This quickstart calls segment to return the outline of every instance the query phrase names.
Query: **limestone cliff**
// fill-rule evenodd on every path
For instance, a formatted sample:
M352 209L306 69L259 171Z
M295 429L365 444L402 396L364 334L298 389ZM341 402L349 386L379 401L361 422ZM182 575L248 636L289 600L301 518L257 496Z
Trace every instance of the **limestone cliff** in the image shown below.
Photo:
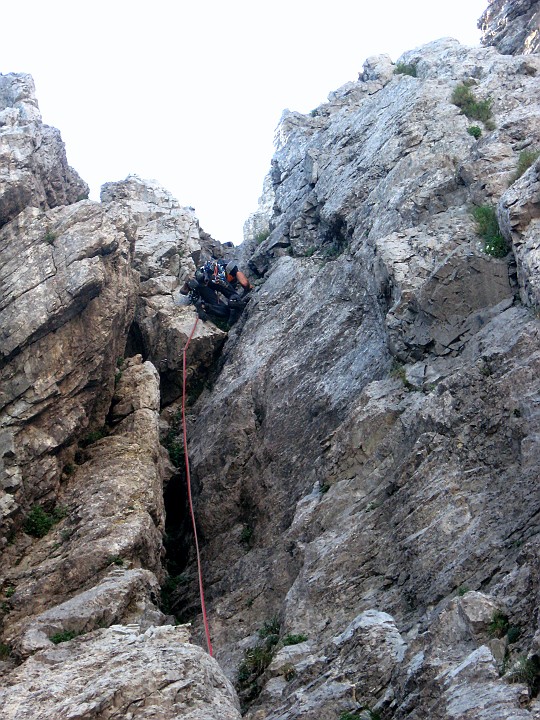
M231 254L203 232L196 217L158 184L135 177L105 185L99 203L84 199L85 186L68 166L59 134L42 124L30 76L0 76L1 149L0 202L1 431L2 615L0 708L6 718L239 718L241 710L249 720L540 719L538 468L540 457L540 261L539 56L518 43L505 55L494 47L468 48L445 38L408 52L395 65L386 54L367 59L357 81L345 84L309 115L285 112L258 210L246 224L246 242L236 252L257 287L244 314L227 334L210 322L198 323L188 355L188 430L194 497L215 660L190 641L203 645L196 566L187 508L178 412L183 348L197 316L177 289L206 254ZM517 1L490 5L508 25L524 4Z
M225 344L220 380L194 407L190 452L199 489L197 511L205 541L204 560L217 657L236 680L250 719L359 717L362 708L389 718L536 718L537 701L527 699L519 668L537 672L538 389L537 250L539 206L539 56L502 56L493 48L469 49L448 38L407 53L394 66L386 55L368 59L358 80L331 94L328 102L307 116L287 112L282 121L271 171L273 201L269 236L257 245L249 264L261 283L241 330ZM475 206L497 215L508 245L499 258L485 252L472 211ZM457 104L456 88L468 88L491 114L478 122ZM531 166L516 178L524 149Z
M489 6L480 19L478 25L482 32L482 42L486 45L494 45L502 54L521 54L538 53L540 49L540 3L536 0L489 0Z
M81 198L88 189L69 168L58 131L43 126L29 76L0 76L0 101L2 156L0 188L0 400L1 623L0 668L9 685L0 695L4 718L100 717L103 712L123 717L199 717L239 718L236 695L214 660L189 643L189 630L169 626L173 618L160 611L160 582L164 582L164 486L176 472L159 440L162 435L160 378L157 370L175 372L187 337L196 317L193 309L179 302L176 291L201 255L198 223L189 208L183 208L157 185L134 178L105 186L101 204ZM192 343L189 368L195 372L204 371L223 341L223 331L200 324Z

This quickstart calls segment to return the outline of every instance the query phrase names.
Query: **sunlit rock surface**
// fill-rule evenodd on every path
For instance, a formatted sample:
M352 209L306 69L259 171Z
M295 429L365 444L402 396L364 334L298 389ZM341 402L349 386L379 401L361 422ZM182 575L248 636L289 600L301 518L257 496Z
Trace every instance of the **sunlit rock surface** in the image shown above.
M511 664L534 650L538 568L536 536L540 371L539 325L536 316L536 164L515 180L521 149L540 147L538 57L501 56L494 48L467 49L447 38L405 54L399 61L416 69L416 77L397 71L386 55L367 60L358 82L346 84L310 115L284 114L271 172L275 196L270 236L256 247L249 265L261 283L240 333L229 336L219 382L196 405L190 432L193 472L198 484L197 512L203 536L207 589L217 656L237 684L250 719L330 718L367 708L389 718L534 717L534 687L509 683ZM361 657L353 652L337 653L335 640L367 612L387 616L399 651L391 658L369 654L382 642L363 640ZM264 644L257 632L274 616L279 621L281 641L291 635L305 638L296 651L275 645L269 669L249 675L250 652ZM499 259L486 254L471 213L473 204L496 210L511 253ZM461 609L443 639L436 628L450 607L469 607L468 592L484 593L483 631L462 629ZM451 100L456 85L469 81L477 99L492 98L492 124L470 121ZM496 613L503 615L517 640L489 627ZM473 139L466 128L481 124L481 139Z
M182 628L166 627L153 627L140 634L137 627L117 625L76 639L37 653L10 676L10 686L0 691L0 708L5 719L57 720L70 717L101 718L105 717L140 718L156 717L171 720L181 717L192 720L240 720L234 689L223 676L216 662L200 648L188 643Z
M489 0L489 6L480 19L478 25L482 32L482 41L484 45L494 45L502 54L523 54L538 53L540 49L540 3L536 0Z
M22 210L29 206L44 210L60 205L67 205L88 196L88 187L67 163L64 145L57 129L43 124L37 102L33 80L30 75L10 73L6 75L0 75L0 227L11 220Z

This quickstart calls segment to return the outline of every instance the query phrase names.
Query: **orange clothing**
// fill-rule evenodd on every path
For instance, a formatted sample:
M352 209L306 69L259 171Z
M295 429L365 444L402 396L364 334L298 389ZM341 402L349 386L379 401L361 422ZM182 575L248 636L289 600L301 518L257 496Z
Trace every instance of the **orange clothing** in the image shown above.
M229 283L233 283L237 280L243 288L247 291L253 288L247 278L242 272L238 270L234 276L229 274L226 275L226 278Z

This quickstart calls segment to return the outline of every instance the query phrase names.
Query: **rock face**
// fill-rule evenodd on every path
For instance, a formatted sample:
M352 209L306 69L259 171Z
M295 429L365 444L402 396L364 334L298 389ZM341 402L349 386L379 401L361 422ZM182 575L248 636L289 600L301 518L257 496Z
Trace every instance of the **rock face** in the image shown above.
M190 459L206 598L216 662L191 642L187 619L194 622L194 640L202 645L197 570L185 501L178 419L182 351L197 317L177 289L207 252L229 253L201 230L193 213L155 183L134 177L104 186L101 204L83 200L53 207L33 184L29 201L19 190L0 230L2 485L3 536L0 669L5 681L0 707L7 718L120 717L240 718L239 701L248 720L336 720L354 717L405 720L534 720L540 717L538 474L540 458L539 190L539 55L502 55L493 47L471 49L445 38L405 54L396 66L386 54L367 59L357 81L343 86L309 116L285 112L258 213L247 224L248 240L238 253L257 287L243 316L227 335L210 323L197 323L188 355L188 428ZM24 103L35 130L41 132L28 79L10 79L27 88ZM481 240L482 217L491 235Z
M386 55L368 59L358 81L344 86L310 116L285 113L270 174L275 196L269 236L255 248L249 264L262 283L238 331L229 335L217 385L195 405L190 433L192 469L197 486L197 515L203 537L207 596L217 657L236 682L250 719L333 718L367 709L394 718L535 718L535 679L527 692L523 674L508 668L528 662L534 678L538 564L535 527L537 511L539 326L536 314L537 163L515 180L520 152L540 146L538 56L502 56L493 48L468 49L445 39L403 55L401 63L415 68L415 76L399 73ZM486 254L470 210L473 204L496 212L512 253L501 259ZM455 88L465 82L478 100L493 98L479 141L466 131L474 123L451 101ZM281 645L293 636L299 645Z
M59 131L42 123L35 95L34 83L30 75L9 74L0 76L0 227L11 220L22 210L29 206L45 210L61 205L67 205L88 196L88 187L67 163L64 147Z
M478 25L482 32L482 44L487 45L494 45L501 53L514 55L536 53L540 52L540 3L536 0L489 0L489 6L480 19Z
M81 713L88 718L116 714L139 718L158 711L160 717L239 717L234 692L215 662L189 643L188 629L176 630L169 624L175 619L160 611L160 584L165 579L163 538L165 529L164 486L175 471L159 439L162 434L160 376L150 357L163 370L163 348L148 331L145 344L137 335L139 318L148 319L157 334L173 328L164 343L175 367L196 316L191 307L177 304L175 293L201 251L197 219L154 183L132 178L105 188L102 204L80 199L79 193L87 188L68 167L58 131L42 125L29 76L0 77L2 168L0 183L0 362L1 594L0 670L11 688L0 697L4 717L58 718ZM192 357L206 359L222 342L224 332L212 326L200 327L192 343ZM132 356L124 360L126 345Z
M4 262L0 272L2 343L0 416L2 420L2 484L4 492L2 526L7 535L17 527L17 509L20 504L26 509L38 499L52 500L57 492L63 466L73 461L73 443L94 428L103 425L114 389L114 372L117 358L123 355L126 331L132 320L135 302L136 283L130 264L130 243L124 232L115 226L96 203L85 201L45 212L29 207L0 230L0 244Z
M99 630L58 647L39 652L11 676L9 688L0 692L0 707L6 719L56 720L61 717L102 718L105 712L109 717L138 718L157 717L170 720L180 717L192 720L203 718L210 720L240 720L234 689L223 676L216 662L198 647L188 644L180 629L172 627L154 627L141 634L135 628L116 626L106 630Z
M194 309L187 304L186 298L178 293L178 288L192 275L202 259L207 259L201 251L201 234L198 221L191 209L182 207L170 194L156 183L130 176L126 181L106 184L102 189L101 199L110 214L134 230L135 239L134 266L140 276L139 296L128 342L128 352L140 352L159 369L162 379L162 398L167 404L179 397L181 385L182 351L196 319ZM214 326L200 323L190 347L189 366L200 374L207 371L225 338L225 333Z

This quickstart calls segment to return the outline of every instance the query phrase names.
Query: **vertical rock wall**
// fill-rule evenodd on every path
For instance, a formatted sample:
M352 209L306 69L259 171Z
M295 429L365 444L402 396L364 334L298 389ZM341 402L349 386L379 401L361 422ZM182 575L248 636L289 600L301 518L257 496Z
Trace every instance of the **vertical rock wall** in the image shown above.
M172 627L173 618L160 612L160 584L165 580L163 539L165 527L163 489L174 470L159 438L162 433L160 375L151 360L162 370L177 368L182 348L197 316L191 307L179 304L176 291L200 250L197 219L154 183L134 178L106 187L102 204L80 199L88 190L67 164L59 132L42 124L30 76L0 76L0 519L2 556L0 566L0 671L8 686L0 692L0 707L5 718L101 717L103 713L134 717L157 713L162 717L239 717L235 693L214 660L189 643L189 629ZM216 328L201 328L193 340L191 365L212 357L224 334ZM148 326L139 346L123 358L134 321Z
M480 19L478 25L482 32L482 44L487 45L494 45L501 53L515 55L536 53L540 52L540 3L536 0L490 0L488 7Z
M281 122L271 173L275 198L269 236L255 248L249 264L260 283L240 331L228 336L219 383L195 406L190 434L211 622L217 656L236 683L250 718L334 718L368 709L389 718L535 717L535 683L512 685L512 667L528 658L535 668L538 564L536 558L539 327L535 312L536 164L515 179L521 151L540 147L538 56L503 57L493 48L469 49L447 38L403 55L397 68L386 55L368 59L357 83L348 83L308 117L288 112ZM475 204L497 214L510 251L503 259L486 254L470 209ZM485 123L466 116L452 100L454 89L464 83L492 108ZM479 140L467 131L473 124L481 127Z

